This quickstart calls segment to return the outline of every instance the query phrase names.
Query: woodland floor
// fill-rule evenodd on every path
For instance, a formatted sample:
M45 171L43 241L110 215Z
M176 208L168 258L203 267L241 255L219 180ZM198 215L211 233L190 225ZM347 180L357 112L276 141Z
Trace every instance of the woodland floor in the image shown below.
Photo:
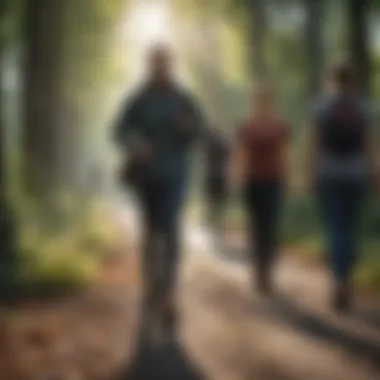
M329 285L328 276L321 268L306 265L284 255L278 266L276 275L277 293L270 299L261 299L252 288L248 269L243 256L235 253L244 249L237 244L234 250L222 251L214 247L207 234L201 227L189 226L185 227L186 251L183 259L178 295L181 317L178 338L159 346L138 345L140 284L139 263L136 247L137 233L120 213L119 220L124 222L129 241L123 253L105 262L102 276L92 289L80 295L49 301L31 301L1 311L0 338L0 380L153 380L157 379L274 380L368 380L380 378L380 303L374 299L359 298L351 314L339 317L328 310Z

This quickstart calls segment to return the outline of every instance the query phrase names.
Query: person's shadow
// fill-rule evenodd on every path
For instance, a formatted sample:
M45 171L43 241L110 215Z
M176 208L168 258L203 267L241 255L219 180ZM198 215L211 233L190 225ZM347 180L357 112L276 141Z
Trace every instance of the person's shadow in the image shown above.
M154 345L145 339L140 339L138 352L132 366L122 380L201 380L205 378L200 372L191 362L187 356L185 348L175 339L169 339L165 342L159 345Z

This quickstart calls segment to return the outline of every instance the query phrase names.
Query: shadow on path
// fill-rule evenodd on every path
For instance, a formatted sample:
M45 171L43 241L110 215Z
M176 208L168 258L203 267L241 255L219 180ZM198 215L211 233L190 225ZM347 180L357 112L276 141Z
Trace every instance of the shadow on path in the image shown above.
M378 369L380 369L380 341L367 339L356 333L340 327L321 317L305 310L287 298L282 296L278 296L265 307L254 308L253 312L278 323L287 325L298 331L339 345L356 355L366 358L370 362Z
M350 330L327 318L298 304L288 297L278 294L268 302L260 302L255 304L251 310L254 317L272 320L274 323L285 325L301 333L306 334L318 339L322 339L338 345L354 354L365 358L374 365L380 371L380 341L374 337L373 339L361 335L360 333ZM226 244L223 248L219 247L219 257L231 263L238 263L247 264L247 258L244 254L244 250L237 246ZM365 310L357 308L350 313L350 317L355 319L358 323L367 323L372 325L372 327L380 328L380 317L379 310Z
M353 317L358 323L363 322L364 322L377 329L380 330L380 310L378 309L365 307L361 307L360 309L353 310Z
M185 350L177 340L169 340L161 345L153 345L146 341L140 341L139 350L134 362L126 375L121 380L203 380L204 376L192 364L187 355Z

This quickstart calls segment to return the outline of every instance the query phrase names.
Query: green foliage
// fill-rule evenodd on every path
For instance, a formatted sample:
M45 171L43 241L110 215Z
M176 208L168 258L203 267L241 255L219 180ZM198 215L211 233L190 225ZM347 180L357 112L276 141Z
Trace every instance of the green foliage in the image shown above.
M356 274L356 280L358 284L365 288L369 290L380 291L380 261L377 257L376 259L373 258L364 262L360 265L358 270ZM377 253L379 249L378 246Z
M378 240L380 237L380 201L377 199L371 199L366 206L363 215L361 227L362 235L366 237L366 239L370 241L374 240Z
M37 284L42 287L84 286L90 284L98 275L104 258L116 252L122 244L122 236L118 233L106 207L96 200L86 202L85 208L82 207L82 213L78 211L79 200L68 196L59 199L60 217L64 219L65 223L60 224L60 228L52 231L47 229L45 220L41 220L37 203L24 201L22 207L18 206L18 247L20 267L20 280L24 283Z
M283 214L282 230L285 241L292 243L317 234L318 236L319 224L318 215L314 200L306 196L301 197L291 197L287 200Z
M128 0L66 0L65 5L61 79L61 102L62 114L67 118L65 131L69 134L70 152L76 151L75 163L96 154L107 160L104 145L95 145L105 137L99 130L107 125L107 118L114 101L112 94L120 92L126 78L125 45L118 28L123 21L128 4ZM120 241L109 219L105 217L98 203L86 202L81 198L64 195L43 205L19 197L15 211L19 223L20 253L23 278L47 283L62 282L86 283L94 278L99 269L101 258L116 249ZM248 49L251 37L248 29L249 13L251 2L247 0L179 0L173 2L177 23L190 20L195 27L217 22L222 26L210 33L220 41L220 54L215 56L205 47L199 55L208 58L200 63L192 57L186 57L195 83L208 108L216 108L215 95L222 100L220 108L227 125L233 129L238 121L246 116L245 105L251 83L247 65ZM293 8L302 10L303 0L264 0L270 8L266 41L268 49L270 71L278 93L280 109L294 129L294 141L295 161L302 162L302 154L297 152L303 143L299 137L306 113L305 82L306 73L305 46L303 31L293 27L283 31L273 26L273 14L288 20L287 16ZM291 194L284 211L283 230L284 242L301 244L306 250L315 252L322 248L320 223L314 201L309 197L297 197ZM326 1L327 7L324 31L326 60L330 61L345 50L346 44L343 12L344 0ZM362 227L363 239L377 244L380 233L380 202L372 202L366 213ZM19 18L14 11L2 24L2 43L11 41L10 37L15 34ZM234 205L229 214L232 225L244 226L242 210ZM375 86L379 81L380 55L378 47L374 50ZM380 271L376 264L365 270L359 276L375 278ZM200 33L195 42L203 42L204 33ZM180 42L185 46L189 41L185 35ZM379 5L379 1L372 0L372 5ZM21 2L14 0L13 4L20 6Z

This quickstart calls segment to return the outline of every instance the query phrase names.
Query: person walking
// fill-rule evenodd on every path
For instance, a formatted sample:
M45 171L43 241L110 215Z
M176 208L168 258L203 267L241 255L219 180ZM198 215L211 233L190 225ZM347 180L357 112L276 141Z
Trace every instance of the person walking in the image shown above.
M357 257L357 226L361 208L367 196L371 179L376 182L379 177L376 160L376 146L373 131L373 125L372 112L364 97L357 90L354 71L350 63L344 62L334 66L329 74L328 91L317 100L312 112L312 127L309 166L309 187L315 190L321 208L326 235L330 262L334 285L332 304L333 308L338 311L346 311L350 308L352 287L352 275Z
M137 88L133 96L127 103L116 130L116 138L123 151L129 152L129 160L122 177L134 190L142 210L143 237L142 260L144 288L144 316L159 316L161 325L165 331L172 332L176 324L177 314L174 302L174 294L180 254L180 222L187 188L189 171L189 158L192 146L196 140L202 128L203 121L200 110L192 95L178 83L174 74L172 53L168 47L161 45L153 47L149 52L148 61L148 76L145 82Z
M248 223L250 257L256 272L256 282L258 290L263 294L269 294L272 290L272 272L278 248L279 232L279 222L287 171L287 162L289 129L287 125L277 114L274 103L275 97L274 90L267 84L257 85L251 101L250 114L239 129L234 158L234 174L242 184L243 199Z

